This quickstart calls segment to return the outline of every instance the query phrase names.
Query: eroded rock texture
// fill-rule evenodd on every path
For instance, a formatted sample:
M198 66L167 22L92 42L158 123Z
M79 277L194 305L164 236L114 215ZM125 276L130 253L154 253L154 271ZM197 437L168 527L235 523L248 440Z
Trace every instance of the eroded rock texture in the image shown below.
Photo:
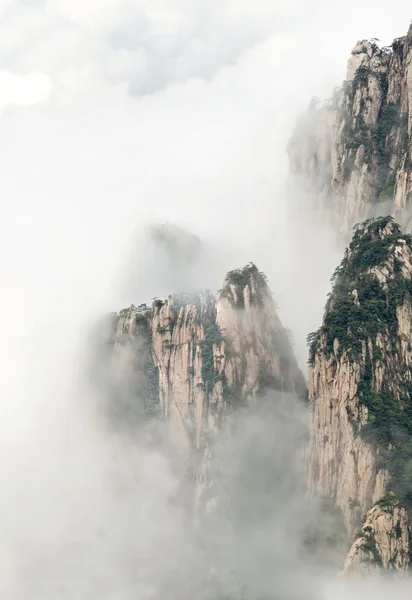
M412 289L412 238L403 234L390 216L369 221L358 226L341 264L335 272L333 290L327 303L323 323L320 329L310 336L309 398L311 411L308 457L308 485L311 492L325 494L340 508L348 534L353 537L361 528L372 526L382 564L386 568L392 563L399 570L409 565L407 530L402 526L402 559L398 552L399 543L386 543L383 538L388 524L388 513L381 514L379 501L389 492L394 492L396 501L392 506L395 518L407 519L406 511L411 505L411 493L412 375L412 337L411 333L412 311L410 296ZM369 551L359 537L353 546L345 568L350 571L364 564ZM398 539L392 531L392 541Z
M356 44L348 61L347 78L342 87L334 92L332 99L320 107L315 102L297 124L288 148L291 178L290 184L298 202L307 202L344 234L351 230L354 224L372 216L391 214L409 231L412 227L411 213L412 185L412 27L406 36L396 39L390 47L380 48L375 41L362 40Z

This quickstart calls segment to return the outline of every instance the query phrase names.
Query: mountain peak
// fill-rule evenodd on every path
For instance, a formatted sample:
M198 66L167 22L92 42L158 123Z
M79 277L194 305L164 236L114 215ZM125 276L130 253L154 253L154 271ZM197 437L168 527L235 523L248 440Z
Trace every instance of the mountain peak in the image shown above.
M400 234L401 232L400 226L395 222L393 216L387 215L389 216L382 216L368 219L361 223L358 223L354 226L355 234L352 240L356 242L357 239L363 235L369 235L372 239L375 237L387 237L393 235Z
M402 234L399 226L391 216L368 220L355 226L355 232L340 264L332 276L333 288L326 305L323 325L317 332L308 336L310 347L310 362L313 362L317 346L321 337L325 337L326 347L330 353L339 346L339 355L345 350L351 355L360 351L361 340L367 342L369 337L375 339L381 327L385 328L397 320L397 312L400 303L404 302L406 294L412 293L412 236Z
M251 262L243 268L238 268L231 271L226 275L221 292L221 297L226 297L234 307L240 308L244 308L245 303L262 305L265 297L271 299L271 293L268 284L266 276L259 270L255 264Z
M321 215L331 222L338 232L346 236L356 222L378 214L389 213L408 227L407 232L412 229L411 211L412 191L411 99L412 84L407 70L412 56L411 27L407 36L396 38L390 46L379 46L378 39L361 40L356 43L347 62L347 76L341 87L334 90L331 98L322 106L308 113L298 122L288 148L290 163L290 172L294 182L306 191L305 195Z

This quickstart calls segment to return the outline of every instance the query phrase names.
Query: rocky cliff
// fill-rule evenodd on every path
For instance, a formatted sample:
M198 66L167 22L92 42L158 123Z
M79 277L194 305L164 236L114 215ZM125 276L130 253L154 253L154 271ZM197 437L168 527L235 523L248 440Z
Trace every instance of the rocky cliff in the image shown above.
M207 292L191 296L179 295L170 296L164 301L155 299L151 307L144 305L130 307L113 316L113 326L111 342L112 360L118 363L117 380L122 382L122 394L128 396L131 404L138 404L135 397L144 395L144 412L157 415L170 425L170 435L186 461L193 477L203 479L211 439L224 424L225 418L241 407L254 402L268 388L304 396L306 392L306 384L294 357L288 334L279 320L274 301L265 277L255 265L251 264L244 268L232 271L226 277L218 298ZM197 461L192 461L193 455L199 456Z
M408 515L406 511L400 504L393 493L389 493L369 509L365 518L361 530L358 534L349 552L344 565L343 573L350 578L357 577L379 572L381 569L390 570L402 577L406 576L410 564L409 531Z
M176 484L167 505L180 522L172 541L174 555L168 563L166 576L160 582L156 598L268 598L281 588L301 587L301 578L290 582L291 567L295 567L303 526L296 512L301 510L306 520L314 521L305 501L304 469L301 450L308 437L305 415L307 395L306 382L296 362L288 332L282 325L266 277L252 264L228 273L216 297L210 293L170 295L166 300L154 299L151 305L132 306L110 316L104 330L99 322L96 332L98 351L92 352L90 371L98 388L97 399L104 415L104 426L120 428L120 440L130 434L133 444L165 457ZM297 589L295 594L278 596L299 598ZM283 544L291 536L292 542Z
M307 468L309 491L330 497L342 512L344 523L350 537L363 528L349 555L344 569L349 573L377 556L385 567L404 569L409 563L409 542L407 513L412 507L412 306L412 237L403 234L390 216L367 221L355 228L355 233L340 265L333 276L333 289L327 302L322 327L308 338L310 345L309 375L310 431ZM392 502L383 506L380 502L389 491L394 494ZM390 530L394 522L396 531Z
M333 97L322 106L314 99L308 111L298 122L288 147L290 166L290 186L300 203L303 195L343 233L350 231L354 224L372 216L391 214L410 231L412 225L412 25L406 36L394 40L390 47L379 47L376 40L358 42L352 51L347 68L347 78L342 87L334 91Z

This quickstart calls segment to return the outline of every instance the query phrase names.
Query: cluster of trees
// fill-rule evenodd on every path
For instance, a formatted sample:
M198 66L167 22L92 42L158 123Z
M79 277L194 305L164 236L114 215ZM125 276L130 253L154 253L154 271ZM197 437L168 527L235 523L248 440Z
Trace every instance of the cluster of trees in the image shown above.
M322 335L326 341L326 345L322 345L321 351L332 354L335 339L339 341L338 359L344 350L349 359L361 365L362 375L357 391L360 401L368 410L368 423L358 431L364 439L376 446L378 459L390 472L392 488L405 507L412 509L412 372L404 363L399 342L397 308L412 296L412 283L402 275L400 260L394 256L394 248L398 243L412 251L412 236L402 234L398 225L389 216L370 220L355 226L355 232L350 245L350 256L342 261L332 277L333 289L327 304L323 325L319 330L307 336L310 347L310 360L313 364ZM388 278L384 287L370 271L371 268L386 264L393 272L393 276ZM382 384L378 392L375 385L374 371L379 361L383 361L385 365ZM387 346L382 350L376 343L378 333L382 334ZM381 232L390 222L391 230L382 237ZM366 351L365 358L361 350Z

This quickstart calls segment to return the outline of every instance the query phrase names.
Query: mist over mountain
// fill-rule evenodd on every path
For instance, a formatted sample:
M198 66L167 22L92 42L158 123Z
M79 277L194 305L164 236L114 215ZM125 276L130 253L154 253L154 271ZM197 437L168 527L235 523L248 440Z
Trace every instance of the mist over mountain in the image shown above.
M407 34L394 39L390 45L384 45L375 38L357 41L348 60L346 79L342 86L335 89L331 98L322 104L318 99L314 98L306 114L299 120L288 146L291 171L291 185L303 186L311 200L312 206L344 234L357 222L368 217L391 214L410 231L410 155L411 151L410 130L410 79L409 72L411 56L412 30L410 26Z
M116 1L51 0L42 4L18 1L0 6L0 80L4 94L0 103L0 170L5 208L1 222L2 330L0 520L0 593L9 600L321 600L404 600L410 596L411 534L412 241L410 235L411 32L393 39L408 28L409 6L400 2L396 11L370 3L346 3L343 11L322 0L288 2Z

